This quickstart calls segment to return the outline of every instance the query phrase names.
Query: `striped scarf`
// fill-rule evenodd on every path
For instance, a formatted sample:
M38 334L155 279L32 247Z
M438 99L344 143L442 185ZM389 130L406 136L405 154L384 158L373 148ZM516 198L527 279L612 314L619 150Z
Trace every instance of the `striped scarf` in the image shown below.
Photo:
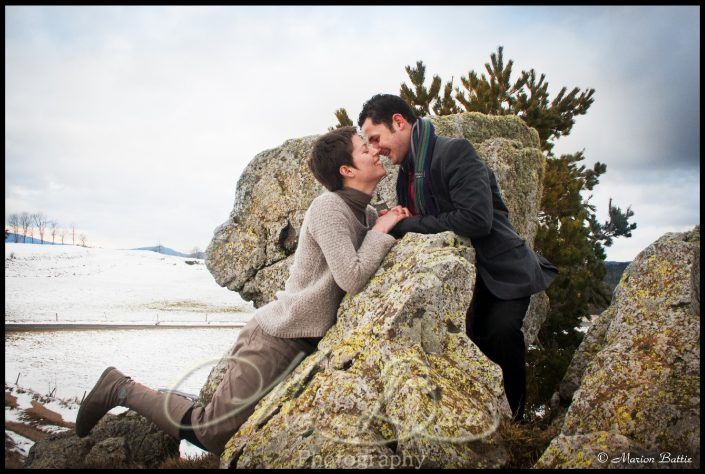
M399 203L410 210L413 215L438 215L438 210L434 199L430 176L430 169L436 138L434 126L429 120L418 117L412 128L410 150L399 171L396 187Z

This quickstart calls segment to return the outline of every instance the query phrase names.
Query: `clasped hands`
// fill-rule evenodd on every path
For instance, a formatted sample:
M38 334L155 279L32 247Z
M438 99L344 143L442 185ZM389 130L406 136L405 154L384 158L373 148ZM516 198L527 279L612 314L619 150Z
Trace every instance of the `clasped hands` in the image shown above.
M397 223L406 218L412 216L408 208L398 205L390 209L384 209L379 212L379 217L372 229L385 233L388 233L395 227Z

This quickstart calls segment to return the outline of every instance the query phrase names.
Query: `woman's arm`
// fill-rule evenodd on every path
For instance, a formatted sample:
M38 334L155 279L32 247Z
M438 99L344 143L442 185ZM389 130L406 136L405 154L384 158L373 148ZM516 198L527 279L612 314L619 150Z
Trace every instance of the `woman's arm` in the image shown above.
M311 211L308 230L321 249L327 264L338 286L345 291L353 295L360 291L375 272L388 252L397 240L387 233L383 229L391 229L395 223L390 219L378 218L373 229L368 230L359 248L355 251L354 242L355 237L351 232L347 216L343 211L334 207L327 208L319 207Z

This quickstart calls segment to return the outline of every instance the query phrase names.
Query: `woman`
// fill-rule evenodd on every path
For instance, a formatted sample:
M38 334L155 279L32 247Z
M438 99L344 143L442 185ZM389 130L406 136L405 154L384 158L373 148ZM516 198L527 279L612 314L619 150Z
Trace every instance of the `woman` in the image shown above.
M396 240L388 233L400 221L409 215L408 209L398 206L381 216L368 204L378 183L387 174L377 154L371 152L353 127L344 127L321 136L313 145L308 164L315 178L329 190L313 200L304 218L294 259L284 290L277 293L275 300L258 309L241 331L230 355L229 366L210 403L204 406L173 393L160 393L133 381L113 367L107 368L81 405L76 420L76 434L85 438L105 413L117 406L129 407L147 418L173 437L183 439L220 456L226 443L253 412L256 404L293 364L315 351L318 342L335 322L339 304L346 292L352 294L359 292L375 272Z

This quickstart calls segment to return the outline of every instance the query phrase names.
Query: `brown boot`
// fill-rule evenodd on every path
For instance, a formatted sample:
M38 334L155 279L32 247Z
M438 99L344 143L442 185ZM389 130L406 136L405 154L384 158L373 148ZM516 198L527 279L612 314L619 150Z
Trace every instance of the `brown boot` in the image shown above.
M76 434L80 437L85 437L100 419L111 409L117 406L124 406L132 409L155 424L161 429L176 439L180 439L179 434L180 423L184 415L193 404L190 400L179 396L167 393L160 393L134 381L113 367L109 367L103 373L93 389L83 402L79 410L76 421Z
M94 387L81 404L76 419L75 429L77 436L84 437L88 435L90 431L105 414L114 407L123 405L125 393L124 387L131 380L113 367L108 367L102 374Z

